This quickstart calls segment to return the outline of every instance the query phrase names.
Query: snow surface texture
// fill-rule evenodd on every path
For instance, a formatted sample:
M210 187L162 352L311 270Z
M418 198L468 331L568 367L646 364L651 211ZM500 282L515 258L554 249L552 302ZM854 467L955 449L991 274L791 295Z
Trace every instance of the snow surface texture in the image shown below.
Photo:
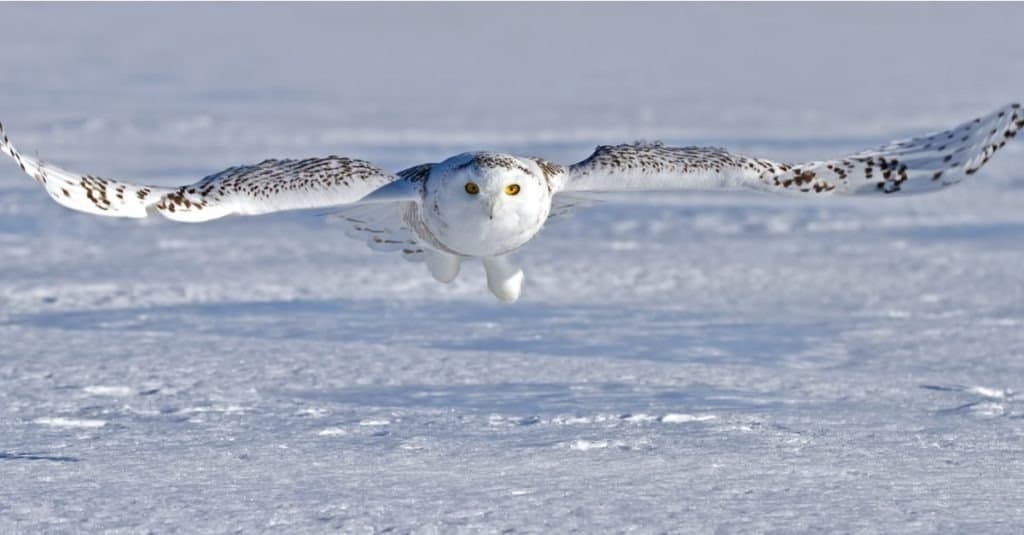
M641 196L589 209L550 228L516 256L531 274L518 305L499 305L486 292L478 264L451 287L438 284L419 266L376 254L308 213L229 219L199 226L99 218L63 210L7 160L0 171L0 532L516 531L750 532L754 531L1019 532L1024 521L1024 163L1024 148L1010 144L967 187L887 202L724 195ZM22 148L76 170L167 185L240 163L335 153L369 160L391 171L470 149L493 149L573 163L601 144L656 138L672 144L718 144L749 155L801 161L838 155L951 125L1023 97L1022 5L410 6L3 5L4 44L0 49L0 115Z

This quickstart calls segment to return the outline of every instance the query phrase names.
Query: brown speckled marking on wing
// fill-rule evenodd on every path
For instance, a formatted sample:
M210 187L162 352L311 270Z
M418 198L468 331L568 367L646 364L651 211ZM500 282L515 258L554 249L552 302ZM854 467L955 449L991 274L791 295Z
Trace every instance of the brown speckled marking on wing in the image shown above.
M959 183L966 177L974 174L986 164L996 152L1015 136L1024 124L1024 114L1018 104L1012 104L983 117L979 117L948 130L924 136L892 142L882 147L853 155L847 158L863 166L863 180L873 184L876 191L888 194L904 191L925 192Z
M756 180L767 186L786 188L794 187L825 188L831 185L822 181L815 172L771 161L732 154L724 149L712 147L666 147L658 142L603 146L599 146L591 156L569 168L569 180L566 186L566 191L615 191L621 189L688 189L695 183L720 181L725 185L733 181ZM615 187L619 181L625 188Z
M30 173L25 164L19 152L12 145L7 135L2 122L0 122L0 145L5 153L14 159L21 169L24 172L28 174L38 181L45 184L45 179L41 177L38 173Z
M926 136L898 141L839 159L792 165L733 154L721 148L695 147L671 148L658 143L609 146L601 146L588 158L570 167L565 191L608 191L694 189L748 189L820 194L918 193L936 190L958 182L977 171L1024 126L1024 111L1016 104L1011 104L987 116L978 118L949 130Z
M155 190L162 194L171 190L129 184L92 175L83 175L71 172L38 159L22 155L13 145L0 123L0 151L10 156L23 171L44 187L46 191L57 203L72 209L95 214L119 217L145 217L147 206L153 203L147 196Z
M427 163L408 168L397 173L398 177L402 179L417 183L424 183L428 178L432 169L437 164L433 163Z
M565 167L537 157L530 158L538 165L542 172L549 191L554 191L559 183L557 180L565 171Z
M44 186L52 198L68 208L95 214L120 217L145 217L150 209L178 221L199 222L234 214L259 214L277 211L345 205L353 203L377 188L394 181L395 177L364 161L336 156L295 160L267 160L254 165L233 167L207 177L193 184L179 187L162 187L138 185L94 176L74 173L20 154L13 146L0 125L0 150L12 157L24 171Z
M297 160L266 160L254 165L233 167L207 177L192 185L180 187L160 199L155 208L172 219L188 221L201 221L233 213L251 215L277 211L335 206L353 203L375 189L394 180L393 176L364 161L335 156Z

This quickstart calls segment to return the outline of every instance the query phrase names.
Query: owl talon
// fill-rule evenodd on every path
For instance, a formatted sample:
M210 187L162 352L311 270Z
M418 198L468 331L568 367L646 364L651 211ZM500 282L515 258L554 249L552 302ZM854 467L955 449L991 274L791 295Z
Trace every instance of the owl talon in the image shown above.
M488 288L497 298L505 302L514 302L520 297L524 275L522 270L515 266L504 256L484 258L483 262L487 276Z

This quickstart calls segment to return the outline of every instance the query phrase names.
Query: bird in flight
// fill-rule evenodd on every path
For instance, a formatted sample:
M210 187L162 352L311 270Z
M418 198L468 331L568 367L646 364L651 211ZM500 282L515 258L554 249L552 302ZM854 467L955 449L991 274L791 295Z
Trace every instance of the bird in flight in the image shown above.
M392 175L363 160L336 156L302 159L266 160L260 163L229 168L182 187L148 186L71 172L24 155L14 148L0 123L0 147L59 204L75 210L104 216L140 218L156 213L178 222L203 222L231 215L255 215L288 210L337 208L332 216L346 225L348 234L378 250L397 251L410 260L423 260L434 278L442 282L454 281L464 260L478 257L484 264L489 289L499 300L511 302L520 297L523 274L508 255L531 240L551 218L606 193L685 190L743 190L817 196L877 196L924 193L955 184L977 171L1024 126L1024 112L1019 104L1012 104L942 132L897 141L837 159L791 164L744 156L713 147L668 147L656 142L600 146L585 160L565 167L542 159L492 152L468 152L434 163L420 164Z

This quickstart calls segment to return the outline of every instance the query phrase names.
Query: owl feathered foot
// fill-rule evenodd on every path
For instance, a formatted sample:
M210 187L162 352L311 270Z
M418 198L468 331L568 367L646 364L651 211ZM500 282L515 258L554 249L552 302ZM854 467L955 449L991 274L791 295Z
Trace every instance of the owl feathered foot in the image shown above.
M432 250L428 250L425 258L425 262L431 274L435 280L444 283L450 283L456 278L460 270L462 257L448 253Z
M514 302L520 297L524 275L522 270L511 263L506 256L482 258L485 269L489 289L499 299L505 302Z
M488 288L500 300L506 302L514 302L520 297L524 275L522 270L511 263L507 256L482 258L487 278ZM444 252L429 250L425 257L425 262L433 278L442 283L450 283L458 276L463 257Z

